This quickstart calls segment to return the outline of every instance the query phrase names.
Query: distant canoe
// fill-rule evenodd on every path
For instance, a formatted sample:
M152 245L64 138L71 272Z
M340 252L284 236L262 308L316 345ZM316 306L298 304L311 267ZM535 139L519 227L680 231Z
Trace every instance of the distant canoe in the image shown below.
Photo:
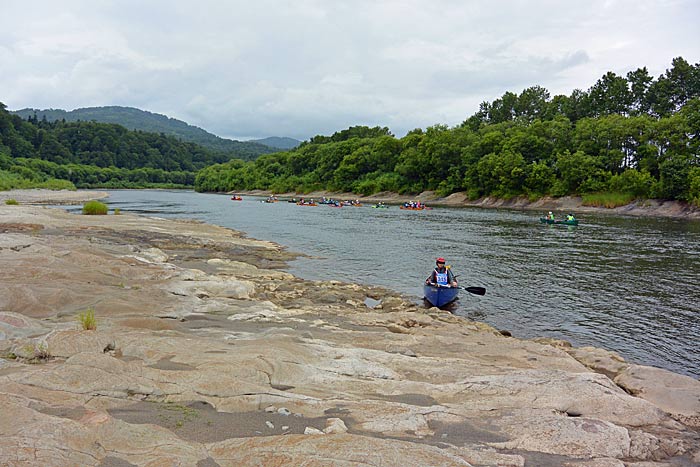
M300 206L317 206L317 203L303 202L297 202L296 204Z
M424 287L424 298L435 307L442 307L452 302L458 298L460 288L456 287L440 286L436 286L425 284Z
M566 225L577 226L579 221L577 220L579 219L569 220L555 220L544 218L540 218L540 222L543 223L549 224Z
M400 206L400 209L405 210L424 210L425 208L424 206L420 207L401 206Z
M232 195L231 200L236 201L242 201L242 197L239 197L233 196Z

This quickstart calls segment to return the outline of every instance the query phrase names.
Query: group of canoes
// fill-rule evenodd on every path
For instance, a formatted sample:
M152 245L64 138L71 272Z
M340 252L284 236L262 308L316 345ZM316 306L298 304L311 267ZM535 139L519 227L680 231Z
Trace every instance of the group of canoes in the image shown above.
M327 198L323 197L319 203L333 207L337 207L350 206L359 207L363 204L358 200L348 200L342 201L331 198Z
M286 201L289 203L294 203L301 206L312 206L325 205L338 208L346 206L359 207L364 205L358 200L348 200L342 201L331 198L327 198L323 197L321 200L309 199L301 197L303 198L291 198ZM400 206L400 209L409 210L420 210L429 209L425 204L418 201L409 201ZM279 201L278 197L274 195L270 195L265 199L260 202L265 203L275 203ZM379 202L370 206L371 208L382 209L389 209L390 206L383 202ZM230 199L233 201L241 201L244 199L239 195L232 195Z

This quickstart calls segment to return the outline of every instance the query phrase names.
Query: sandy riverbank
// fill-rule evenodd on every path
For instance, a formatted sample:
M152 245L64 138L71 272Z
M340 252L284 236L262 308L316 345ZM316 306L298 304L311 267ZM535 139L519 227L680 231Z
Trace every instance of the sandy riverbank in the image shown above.
M256 465L357 466L526 466L653 467L700 464L700 381L659 369L629 364L616 355L601 349L572 347L554 340L524 340L507 337L483 323L472 322L437 309L420 307L389 290L330 281L304 281L280 270L294 254L273 243L248 238L234 231L197 222L123 215L85 216L34 206L4 206L0 205L0 396L0 465L84 466L165 465L236 466ZM81 330L76 317L90 308L96 312L97 330Z
M324 197L342 200L359 200L364 204L373 204L379 202L391 204L401 204L405 202L419 200L429 206L462 207L497 208L536 211L543 214L549 211L555 212L559 218L570 212L575 213L579 218L583 214L590 213L637 216L700 219L700 208L686 203L676 201L650 200L636 201L627 205L614 208L584 206L581 197L570 196L558 198L546 197L533 202L524 197L520 197L507 200L487 197L476 200L469 200L464 193L455 193L446 197L440 197L433 192L427 191L420 194L407 196L388 192L379 193L368 196L361 196L351 193L339 193L319 191L302 195L295 193L275 194L279 197L284 198L303 197L317 199ZM236 193L258 196L267 196L272 194L268 191L256 190Z

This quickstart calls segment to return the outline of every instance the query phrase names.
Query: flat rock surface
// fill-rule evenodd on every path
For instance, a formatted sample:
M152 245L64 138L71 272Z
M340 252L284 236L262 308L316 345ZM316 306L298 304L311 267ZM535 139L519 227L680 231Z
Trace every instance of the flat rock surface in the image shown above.
M124 215L84 216L41 207L0 205L0 430L0 465L162 466L177 465L218 466L359 466L697 466L700 455L698 381L661 370L628 364L614 353L592 348L575 349L557 340L521 340L507 337L483 323L469 321L434 308L424 308L389 290L346 283L305 281L284 272L283 265L295 255L272 243L248 238L234 231L201 223ZM94 310L96 330L83 330L78 315Z
M79 190L81 191L61 190L33 189L22 189L20 190L0 191L0 203L5 204L5 200L12 199L21 204L50 204L54 205L61 204L80 204L92 200L102 199L107 197L108 193L101 191L95 191Z

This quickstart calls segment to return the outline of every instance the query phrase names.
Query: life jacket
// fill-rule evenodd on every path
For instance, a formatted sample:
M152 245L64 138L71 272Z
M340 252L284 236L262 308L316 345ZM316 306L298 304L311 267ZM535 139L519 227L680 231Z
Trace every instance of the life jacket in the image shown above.
M444 273L440 273L436 267L435 272L436 284L444 286L448 285L448 275L447 268Z

